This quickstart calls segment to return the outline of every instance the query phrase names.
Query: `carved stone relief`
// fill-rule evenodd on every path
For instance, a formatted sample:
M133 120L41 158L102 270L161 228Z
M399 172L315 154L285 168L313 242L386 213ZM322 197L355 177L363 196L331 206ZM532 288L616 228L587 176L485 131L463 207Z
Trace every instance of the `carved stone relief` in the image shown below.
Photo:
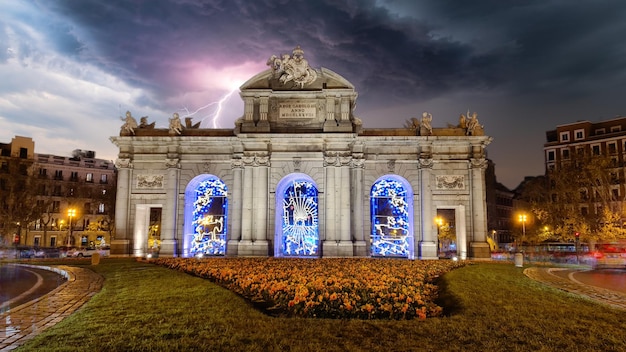
M137 188L143 188L141 189L152 188L163 188L163 185L164 175L137 175Z
M465 177L462 175L436 175L436 189L445 190L460 190L465 189Z

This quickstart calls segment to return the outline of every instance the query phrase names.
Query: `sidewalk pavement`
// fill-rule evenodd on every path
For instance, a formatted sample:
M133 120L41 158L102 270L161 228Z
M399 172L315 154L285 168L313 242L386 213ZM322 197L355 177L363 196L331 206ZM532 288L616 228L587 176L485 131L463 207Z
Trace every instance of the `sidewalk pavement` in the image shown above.
M45 295L14 308L0 314L0 352L11 351L43 331L45 329L56 324L77 310L102 288L104 278L88 269L60 265L48 267L36 266L36 267L55 271L67 278L67 282Z
M584 284L572 279L559 276L556 272L570 269L564 268L534 267L529 267L524 270L524 274L528 277L532 279L562 290L589 298L593 300L617 309L626 310L626 294L619 292Z

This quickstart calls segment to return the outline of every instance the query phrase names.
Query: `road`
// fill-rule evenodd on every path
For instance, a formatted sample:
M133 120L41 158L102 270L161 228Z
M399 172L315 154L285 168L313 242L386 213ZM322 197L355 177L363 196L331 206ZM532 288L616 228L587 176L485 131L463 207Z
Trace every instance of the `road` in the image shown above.
M0 313L8 309L16 307L24 303L37 298L53 290L57 287L65 282L65 278L58 274L49 270L20 266L4 264L0 266Z
M570 270L555 271L553 273L565 278L569 278L587 285L598 287L624 293L626 294L626 270L613 269L591 270L570 269Z

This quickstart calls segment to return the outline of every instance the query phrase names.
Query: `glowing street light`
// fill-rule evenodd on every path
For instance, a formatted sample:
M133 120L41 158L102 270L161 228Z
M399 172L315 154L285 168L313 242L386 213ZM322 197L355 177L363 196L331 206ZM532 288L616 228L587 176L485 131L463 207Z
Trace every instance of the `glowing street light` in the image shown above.
M75 215L76 217L76 210L73 208L69 208L67 212L69 219L69 228L68 232L69 232L67 245L69 246L71 245L72 229L72 219Z
M525 226L527 219L527 215L523 213L519 215L519 220L522 224L523 233L522 236L522 242L525 236Z

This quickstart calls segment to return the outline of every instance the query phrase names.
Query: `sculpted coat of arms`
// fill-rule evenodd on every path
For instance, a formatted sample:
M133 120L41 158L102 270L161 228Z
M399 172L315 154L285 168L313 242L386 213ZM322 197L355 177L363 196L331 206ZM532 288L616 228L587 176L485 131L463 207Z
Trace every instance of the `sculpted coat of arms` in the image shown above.
M313 82L317 79L317 72L309 66L308 61L304 57L304 52L298 45L293 51L291 56L287 54L284 54L280 57L276 55L272 55L267 61L267 65L270 66L273 72L273 77L278 79L283 85L291 81L301 88Z

